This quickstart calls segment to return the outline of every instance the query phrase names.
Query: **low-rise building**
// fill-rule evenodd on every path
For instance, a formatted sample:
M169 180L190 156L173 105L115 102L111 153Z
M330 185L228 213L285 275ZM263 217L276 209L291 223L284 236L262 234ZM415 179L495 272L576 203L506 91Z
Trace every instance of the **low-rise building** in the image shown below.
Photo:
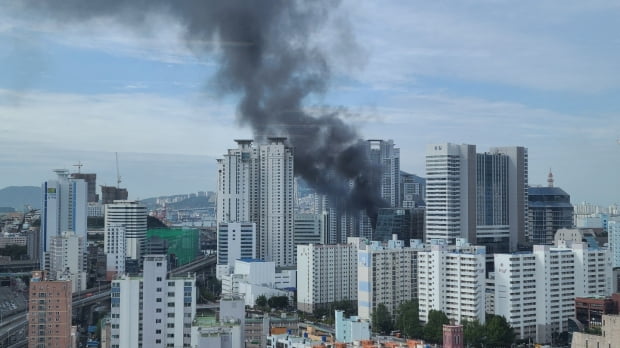
M335 313L335 336L336 342L349 343L356 341L370 339L370 324L369 320L363 320L356 316L353 316L349 318L344 317L344 312L336 310Z
M244 300L246 305L254 307L256 299L260 296L264 296L268 298L274 296L288 296L291 301L294 293L293 289L296 283L296 272L290 269L276 270L275 262L256 259L236 259L233 273L222 277L222 294L228 296L241 296Z
M610 348L617 347L620 340L620 315L603 315L602 318L601 335L588 334L580 332L574 332L572 338L571 348L592 348L596 347L601 348Z

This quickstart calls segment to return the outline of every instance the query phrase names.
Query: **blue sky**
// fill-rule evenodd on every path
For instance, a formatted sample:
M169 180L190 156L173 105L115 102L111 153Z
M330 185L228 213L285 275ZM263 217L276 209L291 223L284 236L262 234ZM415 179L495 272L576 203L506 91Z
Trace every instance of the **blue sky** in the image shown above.
M307 99L307 107L344 106L352 112L345 117L365 138L392 138L401 149L401 169L423 175L425 144L445 142L477 144L479 153L493 146L523 145L529 149L530 185L544 184L550 167L554 172L557 184L572 195L574 203L585 201L605 205L620 201L620 97L620 4L616 1L504 1L486 0L462 2L393 1L387 2L345 0L316 40L325 51L334 73L328 93ZM115 183L114 152L119 152L123 182L133 198L215 189L215 159L235 144L232 139L252 136L250 130L236 123L236 96L220 96L208 82L218 66L215 57L196 57L181 39L184 26L156 16L152 20L154 30L134 31L108 19L81 23L61 23L33 17L26 11L12 11L10 6L0 13L0 187L37 184L53 175L52 168L69 167L79 160L86 164L82 170L99 174L99 183ZM349 22L359 49L347 54L336 32L342 22Z

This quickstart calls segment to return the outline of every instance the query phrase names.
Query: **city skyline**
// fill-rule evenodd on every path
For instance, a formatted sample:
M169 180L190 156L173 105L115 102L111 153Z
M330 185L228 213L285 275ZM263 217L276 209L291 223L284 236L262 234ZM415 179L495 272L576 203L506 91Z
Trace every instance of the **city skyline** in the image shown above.
M558 185L571 195L572 203L584 201L607 206L618 201L619 183L614 174L620 169L620 121L618 105L620 45L613 35L620 7L612 2L567 2L561 7L544 4L492 4L484 2L452 5L398 2L385 6L344 1L317 39L334 71L328 90L324 95L313 95L304 103L307 110L321 109L324 105L343 106L349 110L341 116L367 139L392 139L401 150L401 170L424 175L424 150L427 144L446 142L474 144L483 149L498 146L522 146L529 149L529 185L544 185L550 167ZM8 73L0 75L0 159L4 165L0 175L0 186L35 186L52 177L54 168L73 169L78 160L86 163L81 172L98 174L98 184L116 184L115 152L119 152L122 187L128 188L131 199L204 190L216 191L216 159L225 153L232 139L251 138L251 130L237 125L235 96L221 96L210 86L217 62L211 57L196 57L179 38L184 27L164 16L152 16L150 29L142 32L118 25L110 19L60 25L50 20L36 21L34 15L9 6L0 15L0 43L9 50L0 54L0 60ZM356 58L343 53L336 33L347 20L358 45Z

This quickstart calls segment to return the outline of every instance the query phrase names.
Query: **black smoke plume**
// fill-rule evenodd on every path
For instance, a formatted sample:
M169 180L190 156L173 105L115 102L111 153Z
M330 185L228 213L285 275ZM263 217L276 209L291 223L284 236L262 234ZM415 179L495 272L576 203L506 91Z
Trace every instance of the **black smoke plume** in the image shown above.
M371 220L375 218L379 207L386 205L380 197L378 187L378 167L369 161L365 143L353 128L344 123L340 118L341 110L310 114L302 105L308 96L325 93L330 79L330 68L325 56L312 40L339 4L335 0L91 0L21 0L25 10L38 12L61 23L99 18L111 18L123 25L138 29L146 28L149 15L154 13L166 15L183 24L188 45L199 54L214 53L219 63L215 83L220 92L239 95L238 113L241 124L251 126L255 137L261 139L270 136L286 136L291 145L295 147L295 172L319 192L327 194L350 210L365 209ZM351 37L341 37L344 46L350 47Z

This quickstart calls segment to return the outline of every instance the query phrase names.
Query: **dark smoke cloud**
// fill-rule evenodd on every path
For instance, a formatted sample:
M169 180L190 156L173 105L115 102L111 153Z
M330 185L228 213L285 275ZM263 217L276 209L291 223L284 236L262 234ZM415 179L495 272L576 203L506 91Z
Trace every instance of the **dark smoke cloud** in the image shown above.
M343 122L339 117L342 110L312 114L304 110L303 103L308 96L326 92L330 78L330 68L324 54L313 43L313 37L326 23L328 17L339 4L334 0L266 0L252 1L230 0L61 0L24 0L25 10L35 11L59 21L87 21L94 18L108 17L132 28L142 29L147 25L149 14L155 13L168 15L185 26L188 45L198 53L216 53L219 61L215 83L220 92L240 95L238 111L241 124L251 126L257 140L271 136L286 136L291 145L295 147L295 172L321 193L327 194L350 210L365 209L372 220L378 208L386 205L379 196L378 183L378 168L372 165L368 159L365 143L353 128ZM344 47L351 47L352 37L341 37ZM212 45L214 41L220 43L215 50Z

